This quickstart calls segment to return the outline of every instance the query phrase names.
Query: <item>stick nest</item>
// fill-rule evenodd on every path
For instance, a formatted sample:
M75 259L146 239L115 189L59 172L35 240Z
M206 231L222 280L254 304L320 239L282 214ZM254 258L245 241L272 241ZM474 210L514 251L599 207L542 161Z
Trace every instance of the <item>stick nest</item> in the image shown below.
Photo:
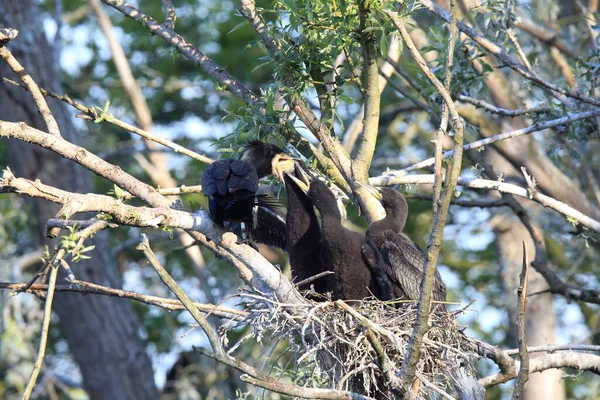
M413 301L393 304L373 299L358 301L331 301L319 302L307 301L306 305L286 305L252 293L245 307L248 314L245 318L222 327L222 338L226 341L226 331L249 323L253 330L230 349L229 353L233 352L248 338L254 337L264 348L258 360L267 373L279 372L278 379L287 375L296 385L348 390L379 399L394 399L391 389L396 373L400 370L416 318L417 305ZM461 312L442 311L440 305L430 318L430 329L425 337L417 370L417 376L421 381L417 397L428 398L434 393L447 392L453 381L453 372L462 366L471 369L466 338L459 330L456 319Z

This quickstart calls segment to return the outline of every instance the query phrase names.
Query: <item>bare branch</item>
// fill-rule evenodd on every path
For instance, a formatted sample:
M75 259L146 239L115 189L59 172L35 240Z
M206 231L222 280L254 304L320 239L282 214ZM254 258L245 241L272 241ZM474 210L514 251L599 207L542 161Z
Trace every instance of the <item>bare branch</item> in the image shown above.
M0 47L3 47L18 36L19 32L18 30L11 28L0 28Z
M560 96L561 95L573 98L596 106L600 106L600 101L562 88L545 80L532 71L530 71L524 66L508 54L499 46L486 38L478 31L459 20L457 22L459 30L464 33L489 52L506 64L525 78L528 79L542 87L554 92L553 95L568 106L572 105L568 99ZM451 21L451 15L430 0L421 0L422 4L433 13L448 23Z
M428 321L431 310L432 290L437 261L441 247L441 242L449 207L461 170L463 146L463 126L451 96L444 86L431 71L410 37L405 26L405 21L401 20L394 12L388 10L386 13L400 34L405 44L420 68L443 98L451 117L451 121L454 133L454 161L450 169L450 175L442 194L439 207L434 217L433 228L429 240L427 249L426 264L423 269L416 322L411 337L407 352L399 375L402 380L402 391L407 392L414 379L422 343L428 328ZM451 1L453 17L455 12L455 2ZM441 174L433 179L441 180Z
M491 199L481 198L471 199L453 198L450 204L462 207L474 207L487 208L507 206L507 202L502 199ZM432 201L433 197L430 195L414 193L407 193L402 195L407 199L415 199L419 200Z
M91 8L97 18L101 29L108 43L112 56L113 61L124 89L130 99L135 112L138 125L146 131L150 131L152 127L152 118L149 108L140 88L135 79L124 51L118 39L114 36L112 24L109 17L104 11L100 0L88 0Z
M183 154L206 164L210 164L213 160L205 156L188 149L169 140L158 136L120 120L107 113L100 114L93 108L89 108L84 105L73 100L67 95L61 95L48 91L41 89L42 94L62 101L88 116L97 122L107 122L112 124L146 139L172 149L177 153ZM23 86L9 79L3 78L4 81L18 86Z
M518 375L515 384L512 400L517 400L521 399L524 386L529 378L529 357L526 340L525 331L525 317L527 302L528 272L528 262L525 242L522 242L523 254L522 270L520 276L520 283L517 290L519 309L517 320L518 332L518 341L520 361L520 365Z
M536 192L535 196L531 197L528 190L519 186L502 182L501 180L495 181L477 178L470 178L460 177L458 180L458 185L470 188L492 190L496 190L502 193L508 193L535 201L564 215L576 221L582 225L596 232L600 233L600 222L591 218L566 204L546 195ZM400 184L433 184L434 175L429 174L424 175L405 175L396 176L392 175L370 178L369 183L374 186L388 186Z
M352 174L354 179L364 182L368 179L368 172L375 149L379 127L380 103L379 70L377 63L377 52L374 32L372 31L373 23L370 19L371 13L368 1L364 0L359 0L358 5L360 40L363 53L363 83L365 87L364 117L363 122L363 131L359 138L357 152L352 162Z
M164 23L165 27L171 30L175 30L175 26L176 18L175 9L171 1L172 0L161 0L163 5L163 8L165 12L166 16Z
M463 95L459 95L456 100L471 104L478 108L482 108L484 110L492 113L510 117L514 117L529 114L546 113L550 113L554 110L547 106L540 106L528 108L511 110L503 108L498 107L494 105L478 99L472 98L468 96Z
M434 170L435 178L433 188L433 201L432 203L433 215L437 215L438 211L438 203L440 198L442 186L442 165L443 139L447 132L449 114L448 105L442 103L442 115L440 125L435 137ZM445 90L449 95L452 76L452 69L454 58L455 43L457 38L456 15L455 2L451 1L452 18L450 25L450 34L448 38L448 46L446 62L446 68L444 84Z
M512 25L530 34L545 44L549 46L555 47L568 56L572 58L578 57L580 55L573 48L573 46L562 39L559 36L556 32L540 25L520 14L515 21L511 21Z
M463 150L467 151L483 147L490 144L501 141L522 136L539 131L552 128L559 126L566 125L572 122L595 117L600 115L600 110L597 109L569 115L551 120L534 123L528 127L496 135L467 144L463 146ZM432 157L400 170L387 172L385 176L400 176L409 172L413 171L434 165L435 159ZM450 150L443 153L443 158L447 158L454 155L453 150Z
M600 352L600 345L578 344L567 344L563 345L555 345L533 346L528 346L526 350L530 353L539 352L548 352L552 353L558 351L581 351ZM519 349L512 349L503 351L508 355L514 355L519 354Z
M223 87L250 105L260 102L260 98L254 93L230 74L221 66L204 54L189 42L172 30L162 25L148 15L137 9L123 0L101 0L106 4L114 8L126 16L134 20L144 26L152 33L158 36L176 48L189 59L194 62Z
M36 359L32 372L25 389L22 398L24 400L28 400L30 397L42 366L45 355L46 348L52 311L52 306L57 276L58 276L58 265L53 265L52 264L44 310L44 316L41 331L41 335L38 353Z
M571 368L583 371L590 371L600 376L600 356L590 354L569 352L567 353L550 354L530 360L530 373L542 372L549 369L558 368ZM497 385L513 379L517 376L516 371L512 373L499 373L480 379L478 382L486 387Z
M271 391L291 396L296 398L315 399L356 400L374 400L373 398L346 391L330 389L309 388L284 384L273 379L265 380L257 379L249 375L243 375L239 378L243 381L259 387L267 389Z
M75 145L57 136L52 135L48 135L41 131L22 123L4 121L0 121L0 137L4 137L17 139L43 147L53 151L66 158L76 162L88 169L116 184L123 189L133 194L137 197L156 207L170 207L170 201L161 195L152 187L136 179L116 166L106 162L84 148Z
M117 297L140 302L148 305L157 306L170 311L177 310L184 310L185 308L179 300L140 294L140 293L111 288L89 282L77 280L72 280L69 285L56 285L55 290L59 292L66 292L79 293L83 295L103 295L111 297ZM194 303L194 305L199 311L215 315L223 318L234 319L245 316L246 312L225 307L208 304ZM34 284L25 290L26 284L22 283L0 282L0 289L14 290L17 292L26 292L34 294L38 292L43 292L48 291L48 284Z
M6 47L2 46L0 49L0 56L19 77L26 86L31 94L36 105L47 127L49 134L60 137L60 129L52 113L49 108L47 103L38 86L32 78Z
M160 263L154 254L150 246L147 236L142 233L142 241L136 248L142 251L161 279L169 288L181 302L200 326L206 335L210 343L213 350L217 356L221 357L225 355L225 351L215 331L204 315L203 316L192 301Z

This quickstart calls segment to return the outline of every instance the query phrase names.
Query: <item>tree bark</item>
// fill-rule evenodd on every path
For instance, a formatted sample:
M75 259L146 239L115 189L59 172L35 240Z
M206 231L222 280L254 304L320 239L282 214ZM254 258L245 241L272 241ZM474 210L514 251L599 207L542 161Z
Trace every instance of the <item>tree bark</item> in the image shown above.
M122 300L101 296L82 296L78 294L56 293L54 310L60 316L59 329L66 339L74 359L81 369L83 384L91 399L157 399L159 395L154 383L152 366L139 333L144 329L130 303ZM40 9L33 0L5 0L2 5L1 26L19 29L20 34L8 47L40 87L61 93L58 67L54 61L55 57L53 46L46 41ZM17 175L32 179L40 179L45 183L70 191L86 193L92 191L91 173L49 151L19 141L8 141L9 165ZM122 287L122 280L116 261L110 258L106 233L99 232L87 245L95 244L95 248L90 254L93 259L70 265L77 278L112 287ZM24 122L42 130L46 128L29 93L22 89L0 82L0 119ZM40 245L51 244L44 237L45 222L56 214L58 207L47 202L32 200L35 213L35 239ZM47 100L66 140L77 141L77 135L67 106L57 101ZM18 77L3 62L0 66L0 75L19 81Z

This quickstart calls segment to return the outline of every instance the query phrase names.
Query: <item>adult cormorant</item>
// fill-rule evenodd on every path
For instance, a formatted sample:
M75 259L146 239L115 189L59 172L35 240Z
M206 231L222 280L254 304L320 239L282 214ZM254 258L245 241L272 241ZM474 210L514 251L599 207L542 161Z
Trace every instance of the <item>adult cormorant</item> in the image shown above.
M298 188L302 189L320 213L321 217L321 246L320 253L315 255L321 263L335 274L325 277L326 289L332 293L334 299L351 300L358 300L370 296L374 296L381 299L388 299L388 289L385 281L386 277L379 273L378 262L380 257L374 245L363 235L343 227L341 223L341 214L337 206L336 198L326 184L318 179L311 179L309 185L293 176L288 175Z
M425 258L423 250L402 232L405 225L408 213L408 205L403 195L397 191L390 188L383 188L379 190L366 185L361 185L367 189L380 201L386 212L386 217L378 221L372 222L367 229L366 235L375 245L379 251L383 260L381 266L393 283L393 297L414 300L419 300L420 286ZM432 294L435 301L446 301L446 287L438 271L436 269Z
M209 212L213 220L222 226L224 222L240 223L244 222L248 231L253 231L258 238L265 235L269 236L278 235L282 238L281 243L265 243L285 247L283 220L271 210L279 204L265 195L256 195L259 179L267 175L272 174L283 180L284 172L294 168L295 159L287 155L277 146L257 141L251 141L244 150L239 159L224 159L215 161L208 166L201 179L203 193L209 198Z

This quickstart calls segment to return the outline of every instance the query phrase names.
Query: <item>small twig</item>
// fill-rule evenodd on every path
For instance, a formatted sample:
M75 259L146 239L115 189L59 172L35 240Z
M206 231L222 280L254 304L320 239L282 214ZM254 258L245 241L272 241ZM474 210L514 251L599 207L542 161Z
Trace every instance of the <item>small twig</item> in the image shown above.
M295 283L295 287L300 287L312 282L325 276L336 274L332 271L325 271L305 279L299 282Z
M259 387L261 387L277 393L288 395L296 398L315 399L356 400L374 400L373 398L355 393L340 390L330 389L309 388L284 384L273 379L265 380L257 379L249 375L245 374L239 377L243 381Z
M11 28L0 28L0 47L3 47L18 36L19 32L18 30Z
M206 164L210 164L213 160L203 155L188 149L176 143L164 138L160 137L123 121L111 115L106 113L101 116L94 108L88 107L71 99L68 95L60 95L46 90L42 88L40 90L42 94L62 101L88 116L92 119L99 122L107 122L139 136L143 138L162 145L173 150L177 153L183 154L191 158ZM5 82L28 89L27 88L7 78L2 78Z
M22 397L23 400L28 400L31 395L44 360L52 311L52 305L54 297L54 293L58 271L58 265L52 265L49 279L48 288L44 310L44 317L41 332L40 344L37 357L30 377Z
M94 219L88 220L76 220L54 219L49 219L46 223L46 237L51 238L57 237L60 230L63 229L75 228L80 231L93 226L94 231L89 234L93 234L98 231L109 227L114 228L118 227L117 224L106 222L108 221Z
M581 351L600 352L600 345L576 344L566 344L564 345L553 345L535 346L527 347L528 353L541 352L547 352L552 353L558 351ZM519 354L519 349L511 349L503 351L508 355L514 355Z
M142 233L142 241L136 248L142 251L161 279L169 288L181 302L204 331L210 343L213 350L217 356L222 357L226 354L216 332L206 318L201 314L192 301L160 263L151 249L147 236Z
M523 115L528 114L535 114L550 113L554 110L547 106L540 106L528 108L518 109L507 109L499 107L489 103L482 100L463 95L459 95L456 100L466 103L474 105L476 107L492 113L510 117L514 117Z
M0 47L0 56L19 77L29 90L40 113L46 124L49 134L60 137L61 136L59 127L52 113L49 108L47 103L38 86L30 75L25 70L21 64L16 59L6 47Z
M467 144L462 147L464 151L480 148L493 143L518 137L539 131L552 128L559 126L566 125L572 122L595 117L600 115L600 110L596 110L586 111L579 113L569 115L551 120L534 123L528 127L496 135ZM432 157L397 171L389 171L385 175L399 175L428 167L434 164L435 159ZM447 158L454 155L454 150L450 150L443 153L443 159Z
M506 201L502 198L498 199L491 199L481 198L471 199L453 198L450 204L462 207L476 207L485 208L502 207L507 205ZM427 201L431 201L434 199L431 195L416 193L406 193L408 194L403 194L406 199L413 199Z
M534 72L529 70L515 59L505 52L503 48L489 40L478 31L461 21L457 21L457 25L459 30L467 35L474 41L520 75L544 88L549 90L552 95L560 101L568 106L574 106L573 102L568 98L576 99L596 106L600 106L600 100L595 99L575 92L564 89L542 78ZM437 5L431 0L419 0L426 8L446 22L451 22L452 15Z
M15 291L16 294L27 291L41 276L45 274L49 266L53 264L58 252L58 248L55 248L53 253L47 261L39 269L30 280L24 286L20 288Z
M176 18L175 9L171 1L172 0L161 0L165 14L166 17L164 23L163 23L166 28L171 30L175 30L175 26Z
M529 357L525 334L525 317L527 302L528 274L528 265L527 252L525 242L522 242L523 254L522 270L520 276L520 283L518 289L517 289L519 308L517 323L518 329L518 342L520 361L520 365L518 375L515 384L512 400L517 400L521 399L524 386L529 378Z
M531 198L528 190L519 186L502 182L501 180L495 181L485 179L460 177L458 181L458 185L470 188L492 190L496 190L502 193L508 193L535 201L564 215L576 221L583 226L596 232L600 233L600 222L584 214L568 205L553 198L537 192L533 198ZM430 174L426 175L387 176L369 179L369 184L376 186L387 186L401 184L429 184L433 183L433 175Z

